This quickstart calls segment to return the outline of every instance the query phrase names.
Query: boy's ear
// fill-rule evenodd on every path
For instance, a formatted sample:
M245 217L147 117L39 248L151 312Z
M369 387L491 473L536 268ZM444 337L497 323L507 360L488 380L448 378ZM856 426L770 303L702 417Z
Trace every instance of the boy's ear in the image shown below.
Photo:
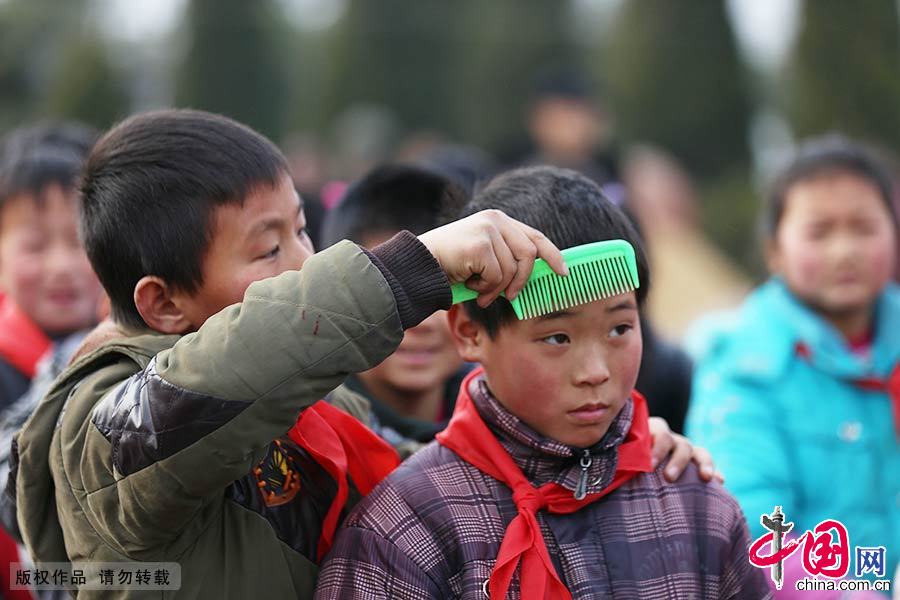
M183 334L190 330L191 323L174 301L171 287L161 278L154 276L143 276L136 285L134 292L134 301L139 313L147 325L152 329L165 334Z
M487 332L482 326L471 319L462 305L457 304L450 307L447 316L448 322L453 340L458 353L465 361L479 363L483 362L483 357Z

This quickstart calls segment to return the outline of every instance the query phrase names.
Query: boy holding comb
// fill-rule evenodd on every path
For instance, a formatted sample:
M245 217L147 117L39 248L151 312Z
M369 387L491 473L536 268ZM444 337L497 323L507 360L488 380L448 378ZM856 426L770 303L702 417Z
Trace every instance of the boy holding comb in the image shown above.
M415 237L403 232L370 252L346 242L315 256L305 231L303 210L281 153L264 137L226 118L196 111L164 111L131 117L107 133L95 146L83 172L83 236L89 257L111 300L112 325L96 332L83 354L58 380L17 438L19 463L16 485L22 534L36 561L178 561L182 570L181 595L192 597L308 597L312 592L325 517L339 484L285 436L302 411L341 383L347 373L371 368L395 349L405 330L451 302L448 281L470 281L488 303L504 289L509 295L522 287L537 255L565 271L559 252L541 233L492 211Z

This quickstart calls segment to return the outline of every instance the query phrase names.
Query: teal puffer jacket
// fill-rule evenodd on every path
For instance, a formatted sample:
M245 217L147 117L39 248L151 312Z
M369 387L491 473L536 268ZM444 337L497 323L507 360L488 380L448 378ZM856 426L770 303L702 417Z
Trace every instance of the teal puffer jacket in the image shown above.
M764 533L759 516L771 513L775 505L782 505L788 521L794 521L794 533L801 534L826 519L838 519L848 526L851 563L855 546L887 548L887 579L894 575L900 550L900 436L888 392L866 390L852 382L861 378L887 379L900 363L900 288L890 284L877 301L874 342L868 357L854 354L837 330L793 296L781 280L773 279L752 293L735 316L708 325L694 336L696 367L687 431L693 442L709 448L726 478L726 487L738 498L755 538Z

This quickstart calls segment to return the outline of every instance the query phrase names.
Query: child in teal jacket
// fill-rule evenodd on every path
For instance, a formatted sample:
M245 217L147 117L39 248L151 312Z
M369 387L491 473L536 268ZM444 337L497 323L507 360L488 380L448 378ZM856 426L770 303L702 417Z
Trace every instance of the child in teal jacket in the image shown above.
M841 520L849 533L850 578L855 577L855 547L886 547L884 580L893 577L900 552L900 303L900 288L890 281L898 256L897 218L891 209L891 182L871 156L855 143L834 136L808 141L776 183L767 208L767 261L773 278L754 292L733 318L707 327L695 336L697 360L687 435L716 455L728 487L742 505L754 538L766 533L759 519L779 505L797 537L826 519Z

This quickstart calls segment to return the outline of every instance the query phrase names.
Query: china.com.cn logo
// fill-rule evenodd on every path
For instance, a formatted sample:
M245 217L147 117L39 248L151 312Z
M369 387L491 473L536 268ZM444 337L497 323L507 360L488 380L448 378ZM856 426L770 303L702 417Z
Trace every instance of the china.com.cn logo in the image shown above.
M794 523L786 522L780 506L776 506L771 515L762 515L760 521L768 532L754 541L749 548L749 559L751 564L760 568L771 568L771 577L777 589L781 590L784 578L783 565L785 559L802 547L802 562L804 570L810 575L838 579L845 578L850 569L850 547L847 529L839 520L828 519L821 522L813 529L786 543L785 536L793 529ZM884 577L886 568L885 547L865 547L855 546L856 567L854 575L858 578L870 573L879 578ZM770 550L768 554L762 554L767 545Z

